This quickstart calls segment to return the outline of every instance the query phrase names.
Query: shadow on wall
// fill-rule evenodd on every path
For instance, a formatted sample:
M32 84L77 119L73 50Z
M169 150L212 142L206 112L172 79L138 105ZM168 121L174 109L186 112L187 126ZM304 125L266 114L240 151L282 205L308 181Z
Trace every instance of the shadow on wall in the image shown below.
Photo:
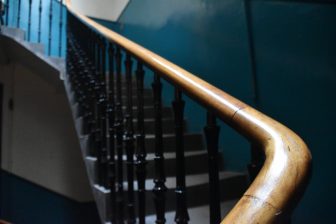
M32 183L4 171L0 171L1 184L0 207L0 218L13 223L36 224L60 224L58 223L67 224L81 223L86 224L99 224L100 220L98 214L95 203L93 202L80 203L69 199L45 189Z
M98 21L121 34L169 60L242 100L253 105L253 92L248 51L248 43L242 2L233 0L223 1L190 1L165 1L161 0L157 1L147 0L143 1L131 1L117 24L104 21ZM236 170L245 170L249 156L249 145L246 140L237 134L221 122L220 148L224 153L226 167ZM205 124L206 111L196 103L185 97L186 101L185 117L187 118L189 130L193 132L202 132ZM173 95L173 87L165 83L163 90L164 101L166 105L170 105ZM153 78L153 73L147 72L145 78L146 84L149 88Z

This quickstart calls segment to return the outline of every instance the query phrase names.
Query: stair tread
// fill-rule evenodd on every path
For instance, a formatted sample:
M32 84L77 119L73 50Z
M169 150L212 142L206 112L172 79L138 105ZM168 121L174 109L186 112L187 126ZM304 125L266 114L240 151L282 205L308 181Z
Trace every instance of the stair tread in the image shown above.
M197 151L186 151L184 154L185 157L200 155L207 154L207 151L205 150L201 150ZM164 158L167 159L175 159L176 157L176 153L174 152L165 152L164 154ZM155 157L155 153L148 153L146 159L149 160L153 160Z
M205 184L209 183L209 178L208 173L202 173L200 174L196 174L186 175L186 188ZM223 180L235 177L241 177L246 176L242 173L230 171L220 171L219 174L219 180ZM170 177L166 177L166 179L165 186L169 189L175 189L176 185L176 178L177 177L174 176ZM154 179L146 179L145 185L147 190L150 190L154 188ZM123 183L125 191L127 188L127 183L126 181ZM137 185L135 180L134 183L134 190L137 190Z
M209 178L208 173L203 173L199 174L196 174L186 175L186 187L188 188L201 185L208 184L209 182ZM220 171L219 174L219 181L236 177L245 177L245 174L243 173L231 171ZM177 177L174 176L170 177L166 177L166 179L165 186L169 189L175 189L176 187L176 178ZM145 183L145 187L147 191L149 190L151 191L154 187L154 179L146 179ZM98 190L103 193L108 193L111 191L110 190L96 184L93 186ZM123 181L124 191L127 191L128 187L127 181ZM136 179L133 183L134 183L134 191L138 190L137 183Z
M205 150L201 150L197 151L187 151L184 153L185 157L195 156L198 155L202 155L207 154L207 151ZM166 160L169 159L175 159L176 157L176 153L174 152L164 152L164 157ZM154 160L155 156L155 153L147 153L146 159L147 161L152 160ZM98 159L96 157L92 156L86 156L87 161L88 160L95 161ZM127 157L124 153L123 158L124 161L128 160L127 159ZM134 162L136 159L136 155L134 155ZM117 159L117 156L115 156L115 159Z
M23 41L24 40L25 32L24 30L17 28L5 26L1 26L2 34L4 34L5 35L21 41Z
M189 224L198 224L209 223L210 219L209 208L210 207L206 205L204 206L199 206L191 208L188 209L188 213L190 218ZM238 201L239 200L229 200L227 201L221 202L221 217L225 217L228 213ZM176 212L175 211L165 212L166 223L175 223L175 220L174 222ZM156 215L148 215L150 216L146 216L146 223L149 224L154 224L156 219Z
M173 133L165 133L161 136L164 138L176 137L175 136L175 134ZM202 136L202 134L198 133L184 133L185 138L186 137L191 136ZM146 134L146 138L151 139L155 139L155 134Z

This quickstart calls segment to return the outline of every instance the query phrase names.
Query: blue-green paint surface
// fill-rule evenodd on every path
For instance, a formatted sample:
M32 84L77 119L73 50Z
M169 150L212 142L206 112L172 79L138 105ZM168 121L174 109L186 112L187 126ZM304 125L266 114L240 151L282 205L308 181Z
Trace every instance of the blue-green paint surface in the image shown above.
M296 131L306 141L313 155L313 172L311 182L305 195L294 217L294 223L332 223L335 218L332 210L336 196L332 193L336 188L335 161L336 119L335 114L336 106L335 102L336 72L336 4L298 3L257 1L252 4L253 27L256 51L257 71L259 86L261 108L267 113Z
M336 5L329 1L275 1L255 0L249 1L251 17L247 16L243 1L195 0L173 1L155 0L145 0L143 1L131 1L118 23L103 23L123 35L153 51L249 104L254 106L252 58L254 57L258 87L257 92L259 96L258 106L260 110L283 123L298 133L307 143L313 155L313 167L312 178L306 194L293 215L293 223L334 223L333 204L336 199L334 192L336 188L336 177L334 171L336 128L335 106L336 68ZM247 163L248 151L248 144L240 137L222 125L221 145L227 169L244 170ZM200 131L204 123L204 111L188 101L186 113L191 131ZM253 42L249 42L246 20L250 22ZM166 104L172 98L172 92L165 84L165 92L171 95L165 95ZM147 84L149 84L153 74L147 74ZM250 45L256 51L254 56L250 51Z
M0 176L1 189L0 202L0 218L16 224L75 224L79 223L88 224L96 224L100 223L95 203L94 202L80 203L69 199L38 186L34 184L3 171L1 171Z
M59 1L53 0L42 0L41 23L41 43L44 44L45 49L45 53L48 54L50 20L51 22L51 56L59 56L60 31L62 29L61 40L61 56L64 57L66 48L66 11L65 7L60 7ZM20 14L20 19L19 28L23 29L26 33L26 40L28 40L29 2L28 0L21 0L21 8L19 14L18 0L8 0L9 5L8 18L8 26L17 28L17 19ZM39 0L32 0L31 13L31 30L30 41L37 43L38 41L39 14ZM62 16L62 25L60 30L60 24L61 13L60 9L63 9ZM50 17L50 5L52 2L52 17ZM3 17L6 18L6 15Z

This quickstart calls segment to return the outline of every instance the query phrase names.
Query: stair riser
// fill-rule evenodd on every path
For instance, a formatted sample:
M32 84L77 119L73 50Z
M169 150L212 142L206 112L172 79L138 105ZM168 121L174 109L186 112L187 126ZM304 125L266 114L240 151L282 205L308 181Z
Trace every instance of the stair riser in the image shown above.
M144 102L143 104L145 108L149 106L153 107L153 97L151 96L144 96L143 98ZM132 99L132 103L133 107L137 107L138 103L137 98L138 100L137 96L133 96ZM77 102L77 97L76 99L75 94L72 90L71 95L71 103L74 104ZM122 98L122 103L123 109L126 109L127 99L126 95L125 97L124 95Z
M185 156L185 169L186 175L196 174L199 173L206 173L208 172L208 168L206 164L207 159L207 154L199 154L201 155ZM176 176L177 172L177 162L175 158L171 158L173 159L165 159L164 163L165 165L165 171L166 177L171 177ZM154 178L155 174L155 163L153 160L149 160L146 167L147 174L147 178ZM222 164L221 155L219 155L219 166L220 168ZM199 164L205 164L204 166L199 166ZM123 169L126 169L126 165L125 168Z
M203 140L201 135L200 135L194 134L196 135L185 135L184 141L185 143L185 151L196 151L203 150ZM173 136L163 137L163 151L166 152L175 152L175 137ZM145 145L147 153L155 153L155 142L154 138L146 138L145 141ZM88 147L84 150L87 152L86 155L94 155L94 144L92 144L92 138L87 137L87 141L88 141L86 145ZM134 149L136 149L136 140L135 143Z
M174 134L175 130L175 126L172 120L170 119L166 119L168 120L163 120L162 125L163 133L166 134ZM149 120L145 120L144 125L144 127L146 135L153 135L155 132L155 121L151 119ZM84 133L84 131L83 120L81 116L80 118L77 118L76 123L79 123L75 125L79 128L78 129L82 135L87 134L89 133ZM137 131L137 122L135 119L133 123L134 127L134 132L136 135Z
M19 40L20 41L24 41L25 37L25 31L21 30L23 29L14 28L3 26L1 26L1 29L4 34L14 38L15 39Z
M220 181L220 185L221 193L219 197L221 201L231 200L242 196L246 189L246 180L244 176L237 176L225 179ZM195 186L188 187L186 194L187 194L187 204L188 208L190 208L204 205L209 204L209 184L204 184ZM176 211L176 194L174 189L168 189L165 195L166 200L165 207L166 212L172 211ZM146 215L155 214L154 196L152 190L153 189L146 189ZM108 210L106 203L109 199L110 194L97 191L96 193L100 194L99 199L104 208L101 209ZM136 191L134 192L135 200L135 205L136 213L137 215L138 201L138 192ZM127 191L125 188L123 199L127 200ZM124 200L124 204L128 203ZM127 212L125 209L125 215Z
M153 107L151 106L145 106L144 109L144 118L146 119L155 117L155 111ZM171 118L173 118L173 111L168 107L162 107L162 119ZM74 103L72 104L73 106L73 111L76 116L76 117L80 117L83 113L83 109L73 100ZM138 109L135 105L132 109L134 119L135 118L137 118ZM124 106L123 108L123 112L125 115L126 111L126 109Z
M220 181L220 187L221 191L220 200L223 201L238 198L242 196L246 189L246 180L244 176L232 177L234 178L225 179ZM188 208L209 204L209 184L202 184L204 185L199 185L187 188L187 204ZM174 189L168 189L166 196L166 211L176 211L176 194ZM147 214L155 214L155 209L153 201L153 193L150 191L146 191L146 210Z
M185 135L184 140L185 151L196 151L204 149L203 144L203 140L201 135L196 134L194 135ZM174 136L170 136L168 137L164 137L163 140L163 151L166 152L174 152L176 147L176 140ZM147 152L155 152L155 139L153 138L146 138L145 143L146 148Z
M144 118L146 119L150 119L150 118L154 119L155 115L155 111L153 107L145 107L144 110ZM172 108L164 107L162 109L162 119L171 118L173 118L173 113L171 109ZM73 107L73 111L77 118L81 116L78 115L82 114L78 111L80 111L78 104L74 104ZM134 107L133 110L133 116L136 120L137 116L137 112L138 112L136 107ZM124 114L125 112L126 108L123 108Z
M200 173L207 173L208 171L207 160L208 162L207 154L200 154L202 155L185 156L185 169L186 175L188 175ZM176 176L177 171L176 168L177 164L175 158L171 158L173 159L165 159L164 163L165 167L165 173L166 177L171 177ZM153 160L147 160L146 171L146 178L154 178L155 176L155 164ZM124 177L125 182L127 179L127 168L126 161L123 165ZM219 167L223 167L222 157L219 153L218 157L218 161ZM134 165L134 176L136 179L136 165ZM199 164L204 164L204 166L200 166Z
M143 98L144 102L144 106L152 106L153 104L153 97L151 96L146 96ZM137 107L138 103L137 99L139 99L135 96L133 96L132 99L132 105L135 107ZM122 99L122 103L125 108L127 101L127 97L125 96L123 96Z
M146 97L152 97L153 95L153 91L154 90L150 89L147 88L143 90L143 96ZM132 89L132 95L136 97L137 97L137 89L134 85ZM127 89L125 88L120 89L122 90L122 95L125 96L127 95Z
M153 95L153 90L151 89L147 89L147 88L143 90L143 97L152 97ZM133 97L137 97L137 89L134 85L132 88L132 95ZM122 88L121 91L123 97L126 97L127 95L127 90L126 88ZM71 85L70 90L71 91L73 91L73 87ZM114 89L116 95L116 89Z

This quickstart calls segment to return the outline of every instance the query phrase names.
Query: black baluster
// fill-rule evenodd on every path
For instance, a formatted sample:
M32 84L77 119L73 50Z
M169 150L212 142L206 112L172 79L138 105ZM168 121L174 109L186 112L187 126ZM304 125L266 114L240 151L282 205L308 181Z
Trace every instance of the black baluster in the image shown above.
M124 212L123 189L123 121L122 100L121 77L121 62L122 58L119 46L117 47L115 56L116 58L116 88L117 92L116 99L116 118L115 122L116 134L116 138L117 160L117 176L118 180L117 189L117 223L123 223L124 216Z
M59 55L58 53L59 57L61 57L62 45L62 33L63 29L62 31L63 25L63 0L60 0L60 15L59 30Z
M52 42L51 44L52 32L52 21L53 17L52 13L53 9L53 0L50 0L49 15L49 29L48 44L48 54L50 57L51 53L51 46Z
M20 28L20 24L21 14L21 0L18 0L18 8L17 23L17 28Z
M164 167L163 144L162 121L162 100L161 98L162 86L159 75L156 72L154 76L154 81L152 85L154 98L155 120L155 156L154 160L155 164L155 174L154 183L155 185L153 189L155 206L156 210L156 224L163 224L166 222L165 215L165 209L166 193L167 189L165 185L166 178L165 177Z
M39 9L38 25L38 43L42 42L41 41L41 24L42 8L42 0L39 0L39 6L38 11Z
M134 132L133 128L132 97L133 97L132 92L132 63L131 56L127 53L125 62L126 74L127 95L126 96L127 105L126 109L125 120L126 127L125 128L125 148L127 156L127 175L128 189L127 193L128 197L127 207L128 211L128 216L127 223L131 224L135 223L134 200L134 163L133 159L134 153Z
M114 93L115 95L114 86L115 82L114 81L114 48L112 44L110 44L108 53L109 55L109 91L108 97L109 107L108 111L109 123L109 179L109 187L111 194L110 200L111 210L111 215L110 217L112 224L116 224L116 196L115 179L116 175L115 156L115 143L114 139L115 133L115 126L114 128L115 120L115 106Z
M32 4L32 0L29 0L29 4L28 15L28 34L27 32L28 37L28 41L30 41L31 31L31 16Z
M219 133L220 129L216 122L216 117L211 112L207 112L207 124L204 130L205 135L206 139L208 154L209 181L210 205L210 223L220 223L221 219L220 202L219 178L218 159L218 145Z
M249 176L251 182L253 181L258 174L263 165L264 159L264 155L261 149L263 148L258 145L259 144L252 144L251 147L251 162L248 166Z
M146 199L145 197L146 191L145 187L146 173L146 163L147 165L146 158L145 140L144 117L144 96L143 94L144 90L143 85L144 87L144 72L142 63L138 61L137 66L136 74L137 82L137 130L138 132L136 138L137 139L136 166L138 189L138 200L139 224L145 224Z
M184 109L185 103L183 99L182 100L182 95L181 91L175 88L175 99L172 104L174 110L175 124L176 146L176 165L177 169L176 184L176 191L175 189L176 197L176 209L175 222L179 224L185 224L189 222L189 217L187 207L186 189L185 176L186 174L185 169L184 146Z
M107 124L106 117L107 113L106 86L106 50L105 41L103 38L99 37L98 39L98 43L100 47L100 58L101 56L100 65L100 100L101 114L100 118L101 134L100 132L101 138L101 166L102 186L107 187L107 173L108 169L107 150Z
M6 9L6 18L5 25L8 26L9 22L9 13L10 3L9 5L10 0L7 0L5 5Z
M0 26L2 26L5 25L3 15L4 15L3 12L4 14L3 10L5 10L6 5L5 4L4 2L0 1ZM1 31L1 27L0 28L0 33Z
M96 47L97 57L95 67L96 72L95 73L95 94L96 98L95 103L95 120L94 141L95 145L94 145L96 152L98 168L97 173L97 179L99 186L103 186L104 182L104 178L102 170L102 163L105 161L102 161L103 156L102 149L102 125L101 121L102 111L101 90L101 77L100 73L101 57L101 51L99 42L99 38L96 36L95 40L96 42Z

